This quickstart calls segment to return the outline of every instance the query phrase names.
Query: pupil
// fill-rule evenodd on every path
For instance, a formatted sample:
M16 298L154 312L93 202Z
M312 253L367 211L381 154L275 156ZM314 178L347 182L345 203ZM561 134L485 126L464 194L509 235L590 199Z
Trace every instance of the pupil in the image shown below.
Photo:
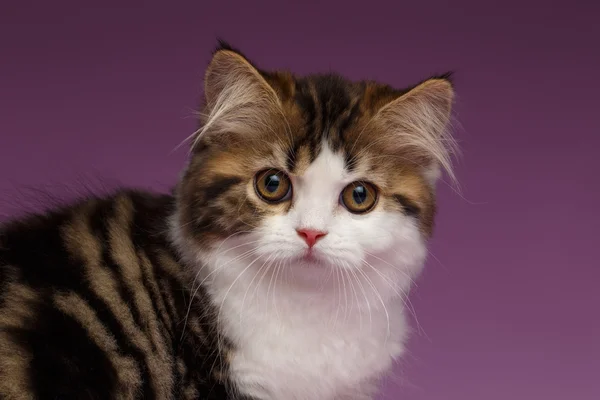
M367 198L367 191L365 187L363 186L357 186L353 191L352 196L353 194L353 200L354 200L356 204L362 204Z
M265 186L266 190L272 193L277 191L279 187L280 183L280 178L276 175L270 175L266 177L265 181Z

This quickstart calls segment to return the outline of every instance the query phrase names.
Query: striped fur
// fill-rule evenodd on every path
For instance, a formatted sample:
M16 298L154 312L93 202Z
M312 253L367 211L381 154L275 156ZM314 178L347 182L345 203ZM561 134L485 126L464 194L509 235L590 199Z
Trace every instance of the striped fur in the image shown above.
M209 304L201 289L189 306L191 282L167 238L167 218L173 207L173 197L124 190L111 197L90 200L41 216L34 216L8 224L2 228L0 242L0 399L137 399L224 399L227 392L226 366L224 362L229 350L225 341L219 340ZM182 338L182 324L188 309L187 328Z
M59 209L9 222L0 228L0 399L245 399L229 371L237 349L218 322L216 305L211 299L210 280L199 286L196 281L212 253L230 237L250 233L270 217L287 214L294 206L294 198L273 206L258 199L253 186L253 175L265 168L279 168L293 179L300 179L324 149L342 157L347 172L366 177L381 190L377 208L413 221L424 241L433 233L435 210L435 181L443 168L453 178L450 161L456 145L447 133L453 90L448 75L433 77L409 89L397 90L377 82L351 82L335 74L299 77L284 71L272 72L260 70L238 51L222 44L207 69L205 87L206 102L199 130L194 134L189 162L172 196L125 190L106 197L89 198ZM368 398L350 387L339 398Z

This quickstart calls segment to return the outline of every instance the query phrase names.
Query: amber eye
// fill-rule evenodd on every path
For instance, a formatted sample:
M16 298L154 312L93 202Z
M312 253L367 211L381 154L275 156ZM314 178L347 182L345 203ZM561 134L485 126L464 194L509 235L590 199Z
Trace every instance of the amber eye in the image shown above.
M373 209L377 201L377 189L372 184L365 182L353 182L344 188L340 195L340 203L350 212L357 214L367 213Z
M269 169L259 172L255 177L255 189L260 198L269 203L277 203L288 199L291 195L291 190L292 186L289 177L284 172L273 169Z

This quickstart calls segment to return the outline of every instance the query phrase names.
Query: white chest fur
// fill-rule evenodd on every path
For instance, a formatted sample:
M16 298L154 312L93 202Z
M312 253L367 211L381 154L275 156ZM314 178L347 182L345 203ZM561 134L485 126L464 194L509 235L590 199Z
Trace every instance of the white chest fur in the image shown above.
M285 278L265 276L263 280L256 274L229 274L217 273L210 285L213 301L220 310L220 322L225 334L235 343L237 349L231 360L231 373L243 393L260 399L279 400L315 400L370 399L372 383L391 367L393 360L402 353L406 329L401 299L394 299L387 304L372 302L370 306L360 305L358 288L350 289L348 282L345 292L340 283L335 290L300 294L289 289Z

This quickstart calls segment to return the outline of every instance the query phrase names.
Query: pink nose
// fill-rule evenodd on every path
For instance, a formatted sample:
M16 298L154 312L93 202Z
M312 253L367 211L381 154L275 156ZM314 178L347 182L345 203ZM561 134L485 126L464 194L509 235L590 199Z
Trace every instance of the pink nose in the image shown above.
M312 229L297 229L297 232L300 237L303 238L309 247L310 248L312 248L319 239L327 235L327 232L324 232Z

